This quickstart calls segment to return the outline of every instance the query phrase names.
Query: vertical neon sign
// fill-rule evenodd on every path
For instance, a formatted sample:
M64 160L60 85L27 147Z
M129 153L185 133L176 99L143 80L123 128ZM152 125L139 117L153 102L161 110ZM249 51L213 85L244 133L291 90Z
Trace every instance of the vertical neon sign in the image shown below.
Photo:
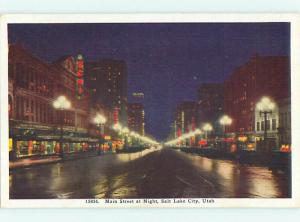
M84 78L83 80L84 72L84 62L83 57L82 55L78 55L76 61L76 72L77 76L76 85L76 96L79 100L83 96L84 90L83 88L84 84Z

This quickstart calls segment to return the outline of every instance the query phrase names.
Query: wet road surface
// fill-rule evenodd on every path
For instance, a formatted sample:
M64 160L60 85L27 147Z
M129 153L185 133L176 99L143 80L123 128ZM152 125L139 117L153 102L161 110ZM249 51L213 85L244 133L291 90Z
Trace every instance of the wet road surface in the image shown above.
M219 198L246 198L244 197L257 198L290 197L290 180L286 173L273 173L265 167L255 166L240 164L227 160L210 159L196 155L184 153L179 151L167 149L157 150L153 149L131 154L115 154L91 157L87 158L59 163L14 170L10 172L10 199L39 199L58 198L63 199L70 198L74 199L87 198L200 198L204 197Z

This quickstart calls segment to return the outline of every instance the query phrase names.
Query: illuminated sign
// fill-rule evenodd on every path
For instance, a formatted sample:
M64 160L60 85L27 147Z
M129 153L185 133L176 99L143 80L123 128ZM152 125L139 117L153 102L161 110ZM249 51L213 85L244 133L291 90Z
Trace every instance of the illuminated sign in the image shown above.
M116 107L115 106L113 114L114 124L118 124L119 120L119 109L120 108Z
M78 55L76 61L76 72L77 76L76 85L76 95L79 100L83 95L84 93L84 78L83 80L84 72L84 62L83 57L82 55Z
M105 138L103 139L107 140L111 140L111 136L107 135L103 137Z
M247 146L247 150L250 151L254 151L255 149L255 144L253 143L248 143Z
M287 153L291 152L291 150L290 145L286 144L282 144L284 145L281 145L280 150L280 152L287 152Z
M234 138L224 138L223 141L226 142L231 143L229 142L234 142Z
M207 140L203 139L202 139L197 143L200 145L207 145Z
M245 136L239 136L238 139L238 141L243 142L247 141L247 137Z
M9 138L9 151L12 151L13 149L13 142L12 138Z

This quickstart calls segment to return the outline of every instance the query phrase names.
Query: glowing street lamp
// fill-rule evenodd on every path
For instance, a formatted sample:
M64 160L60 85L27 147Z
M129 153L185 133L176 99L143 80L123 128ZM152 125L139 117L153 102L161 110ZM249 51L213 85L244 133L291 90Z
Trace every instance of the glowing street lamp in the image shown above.
M205 131L206 138L207 140L208 134L207 136L208 132L209 132L213 130L213 128L211 124L210 123L206 123L206 125L205 123L202 129Z
M122 130L122 126L121 125L117 123L118 124L114 124L112 128L117 131L121 131Z
M203 132L199 129L197 129L194 131L195 135L203 134L201 133Z
M59 96L53 103L53 107L61 111L60 129L60 140L59 145L60 143L60 148L59 153L62 159L64 158L63 143L63 123L64 119L63 118L64 110L70 109L71 107L71 102L67 100L68 99L64 96Z
M94 122L98 128L99 126L101 130L101 135L105 134L104 133L104 125L106 122L106 118L102 115L98 113L97 113L95 117L94 118Z
M275 108L276 104L268 97L262 97L260 101L256 104L256 108L259 112L261 114L259 115L264 117L264 145L265 151L267 148L267 118L268 114L272 114L272 113Z
M122 128L122 132L126 134L129 134L130 131L129 130L126 126L123 130Z
M123 127L125 128L121 129L121 134L122 132L125 136L125 139L124 144L125 142L124 146L125 144L125 150L128 146L128 136L130 132L128 128L127 127Z
M219 121L222 126L223 126L223 131L225 135L226 127L227 125L231 125L232 123L232 119L227 115L223 115L220 119Z

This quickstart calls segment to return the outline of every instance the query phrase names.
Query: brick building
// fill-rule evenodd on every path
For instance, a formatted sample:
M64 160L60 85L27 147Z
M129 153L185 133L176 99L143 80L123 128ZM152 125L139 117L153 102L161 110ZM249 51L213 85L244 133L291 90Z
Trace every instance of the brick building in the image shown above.
M198 108L199 116L198 121L199 119L198 125L200 126L204 123L209 122L213 126L215 134L216 133L221 133L222 129L219 123L219 119L224 112L224 93L223 84L221 83L205 83L200 85L198 89Z
M225 100L224 109L225 113L230 116L233 120L232 124L227 127L228 132L238 133L242 133L246 134L255 132L255 126L255 107L258 101L264 96L268 96L277 104L284 99L290 97L290 64L289 57L283 56L263 56L255 55L245 64L235 70L224 82L224 102Z
M58 152L59 146L59 125L63 120L64 130L64 138L66 142L64 148L65 152L69 152L86 149L88 140L88 128L89 124L87 120L89 113L88 107L89 97L87 93L81 100L77 100L75 96L75 74L70 70L58 63L52 64L47 63L32 54L20 44L11 44L9 47L8 61L9 91L10 113L9 117L10 131L10 150L13 151L13 156L19 157L37 155L50 154ZM53 101L60 95L65 95L71 103L72 109L65 111L58 111L53 108Z

